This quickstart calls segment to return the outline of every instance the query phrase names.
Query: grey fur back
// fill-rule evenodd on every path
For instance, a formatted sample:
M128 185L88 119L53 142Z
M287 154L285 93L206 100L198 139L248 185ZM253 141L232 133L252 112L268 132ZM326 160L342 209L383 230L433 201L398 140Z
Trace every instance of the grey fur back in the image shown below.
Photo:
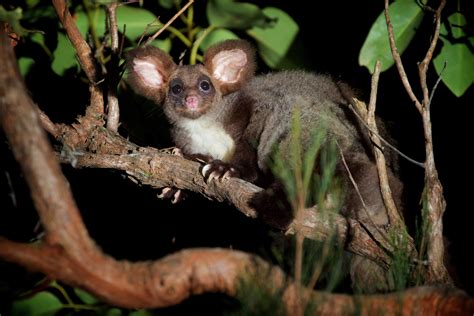
M315 128L326 126L328 133L328 137L337 139L338 143L344 151L348 150L359 151L363 150L362 139L355 125L347 117L348 106L347 95L351 93L350 89L344 84L334 81L331 77L300 71L284 71L256 77L246 86L242 92L254 100L253 112L248 126L244 134L250 139L255 139L258 146L257 151L259 168L266 171L266 162L275 144L285 145L285 137L289 134L293 113L297 107L301 113L300 117L302 128L303 148L309 144L311 134Z

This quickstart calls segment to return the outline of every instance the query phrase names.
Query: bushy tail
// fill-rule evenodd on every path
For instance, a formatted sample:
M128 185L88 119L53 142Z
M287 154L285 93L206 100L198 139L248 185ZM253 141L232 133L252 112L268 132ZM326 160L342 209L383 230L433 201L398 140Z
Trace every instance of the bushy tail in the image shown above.
M286 230L293 219L293 213L282 183L278 181L274 181L265 189L255 194L249 203L257 212L260 219L272 227L277 229Z

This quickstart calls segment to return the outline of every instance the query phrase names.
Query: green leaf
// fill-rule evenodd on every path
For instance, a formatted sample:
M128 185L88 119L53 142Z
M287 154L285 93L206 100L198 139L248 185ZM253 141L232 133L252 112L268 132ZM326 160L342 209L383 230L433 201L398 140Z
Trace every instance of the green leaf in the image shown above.
M386 23L383 11L378 17L372 26L359 54L359 65L366 66L371 74L374 70L376 60L380 60L381 64L381 70L384 71L390 68L394 63L390 48ZM424 15L422 8L413 0L399 0L389 5L389 13L394 32L396 46L401 55L409 44L416 32L417 28L421 22Z
M202 40L202 41L199 47L202 51L205 51L210 47L219 42L230 39L237 39L239 38L236 34L229 30L225 29L216 29L212 31ZM199 39L199 34L198 37Z
M77 296L81 299L83 303L90 305L98 303L99 301L98 299L87 292L79 288L74 288L74 291Z
M117 308L110 308L109 310L108 308L104 314L104 316L122 316L123 314L121 309Z
M147 25L157 21L156 16L147 10L142 8L138 8L129 6L120 6L117 10L117 18L118 28L121 33L123 30L123 26L126 25L125 36L132 40L138 39L143 33ZM97 35L102 36L105 32L105 25L106 17L104 9L99 9L95 10L91 10L90 14L92 22L90 26L87 16L85 12L77 12L77 25L82 35L85 36L89 27L94 28ZM153 23L155 24L147 29L147 34L158 31L158 23Z
M272 7L268 7L262 10L268 16L276 19L276 24L267 28L255 27L246 32L257 41L258 49L260 55L267 65L274 68L278 67L283 61L296 36L299 31L299 27L295 21L285 12L277 8Z
M217 27L241 29L247 29L253 26L259 26L263 27L269 24L269 20L259 7L250 3L240 2L236 2L233 0L209 0L206 10L207 15L210 25Z
M10 25L14 32L20 36L23 36L29 31L20 25L20 21L22 18L22 9L20 8L19 7L11 11L7 11L1 4L0 7L0 21L8 23Z
M27 0L26 3L29 9L30 8L31 8L37 5L40 1L41 0Z
M54 72L59 75L62 76L66 70L74 66L79 66L79 65L76 59L76 53L72 45L67 37L63 33L58 33L58 43L56 49L53 53L54 58L51 66Z
M52 315L60 309L62 308L62 304L58 298L52 294L48 292L41 292L29 298L18 300L13 303L12 310L12 316L29 316Z
M34 59L33 59L29 57L20 57L18 61L18 65L20 70L21 75L24 77L27 75L30 70L32 66L35 62Z
M440 52L433 60L436 72L440 76L444 84L458 97L462 96L465 92L474 82L474 55L466 44L462 42L452 42L446 36L448 32L445 24L443 23L440 30L443 46ZM466 19L461 13L455 13L448 17L448 20L451 25L452 32L452 36L455 40L467 37L463 30L463 26L466 26ZM445 64L446 62L446 68L443 70Z

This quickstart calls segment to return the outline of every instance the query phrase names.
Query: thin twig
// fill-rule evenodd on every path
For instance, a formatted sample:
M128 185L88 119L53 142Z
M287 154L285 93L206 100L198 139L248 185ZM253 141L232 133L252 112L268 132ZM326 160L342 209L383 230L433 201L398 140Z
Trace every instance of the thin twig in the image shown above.
M106 7L108 20L109 30L111 37L111 60L108 73L109 75L107 97L108 104L107 109L107 121L106 125L108 129L114 132L118 131L120 116L119 103L118 101L116 88L118 81L118 73L119 49L118 26L116 12L118 6L118 2L113 2Z
M52 0L54 6L61 23L65 29L68 37L77 53L79 62L89 81L89 89L91 93L91 102L86 111L86 119L95 124L101 124L101 117L104 112L104 105L103 98L100 96L102 92L97 85L98 85L99 72L95 62L91 48L86 42L82 36L69 11L64 0Z
M438 8L435 13L435 28L433 36L431 41L430 46L422 62L418 65L419 71L420 81L420 85L422 89L423 95L423 106L429 109L430 105L429 91L427 83L426 77L428 66L431 61L439 36L440 27L441 13L446 3L446 0L441 0Z
M147 45L157 37L170 25L185 11L188 7L194 3L194 0L189 0L187 4L170 19L165 25L152 36L146 41L145 45Z
M117 2L113 2L106 6L108 17L109 30L111 37L111 48L113 52L117 52L118 50L119 44L118 29L118 25L116 11L118 7L118 3Z
M389 36L389 41L393 58L394 58L395 62L397 68L402 82L409 96L414 103L420 114L422 110L422 106L412 89L404 68L401 58L395 43L395 38L389 14L389 0L385 0L385 7L384 12L386 20Z
M59 130L58 126L51 121L48 116L37 107L40 121L43 128L55 138L59 136Z
M353 103L350 104L350 108L362 124L367 128L369 132L375 135L387 146L393 150L406 160L424 169L424 163L418 161L410 157L402 152L394 146L382 136L374 131L368 126L366 122L366 118L362 117L361 114L366 112L366 107L365 103L353 97Z
M373 143L375 144L374 151L379 179L381 193L390 223L400 229L404 226L403 222L396 207L389 184L385 158L383 153L381 150L381 143L379 138L376 135L372 134L370 136ZM380 76L381 66L380 61L377 60L372 78L371 87L370 99L367 116L367 122L371 129L378 133L378 129L375 120L375 112L377 95L379 76Z
M78 59L86 75L91 83L95 84L98 80L98 73L96 65L94 61L92 51L90 47L83 38L72 17L70 13L64 0L51 0L54 6L61 23L66 31L67 35L75 49L77 53Z
M445 61L442 69L441 70L439 75L432 89L429 100L429 104L431 104L432 100L433 100L434 94L438 86L442 79L442 75L444 71L446 68L446 61Z
M388 242L386 235L385 237L385 232L384 232L374 223L372 218L369 213L369 212L362 195L360 191L357 183L353 177L351 172L348 166L344 156L343 151L338 142L336 140L336 144L339 150L341 158L341 160L345 168L351 182L359 198L370 225L364 225L362 220L358 219L363 225L363 227L373 234L374 236L373 231L369 226L373 227L383 239L386 242Z

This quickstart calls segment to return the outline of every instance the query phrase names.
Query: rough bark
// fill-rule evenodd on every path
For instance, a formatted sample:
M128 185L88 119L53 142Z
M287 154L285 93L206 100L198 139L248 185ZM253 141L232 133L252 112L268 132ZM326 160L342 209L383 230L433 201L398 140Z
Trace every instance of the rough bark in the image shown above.
M102 254L97 250L82 253L80 257L72 253L60 243L52 244L43 244L38 247L12 242L0 238L0 256L34 270L44 272L50 277L87 290L105 302L125 308L155 308L171 306L179 303L191 296L208 292L219 292L232 296L236 295L242 280L255 281L256 286L264 284L264 288L279 291L281 298L289 315L293 314L297 304L296 286L279 268L269 265L258 257L237 251L222 249L190 249L181 251L152 262L136 262L116 261ZM309 314L320 315L381 315L471 315L474 310L474 300L461 291L451 289L431 287L417 287L402 292L383 295L353 296L305 290L304 295L315 303L315 309Z

